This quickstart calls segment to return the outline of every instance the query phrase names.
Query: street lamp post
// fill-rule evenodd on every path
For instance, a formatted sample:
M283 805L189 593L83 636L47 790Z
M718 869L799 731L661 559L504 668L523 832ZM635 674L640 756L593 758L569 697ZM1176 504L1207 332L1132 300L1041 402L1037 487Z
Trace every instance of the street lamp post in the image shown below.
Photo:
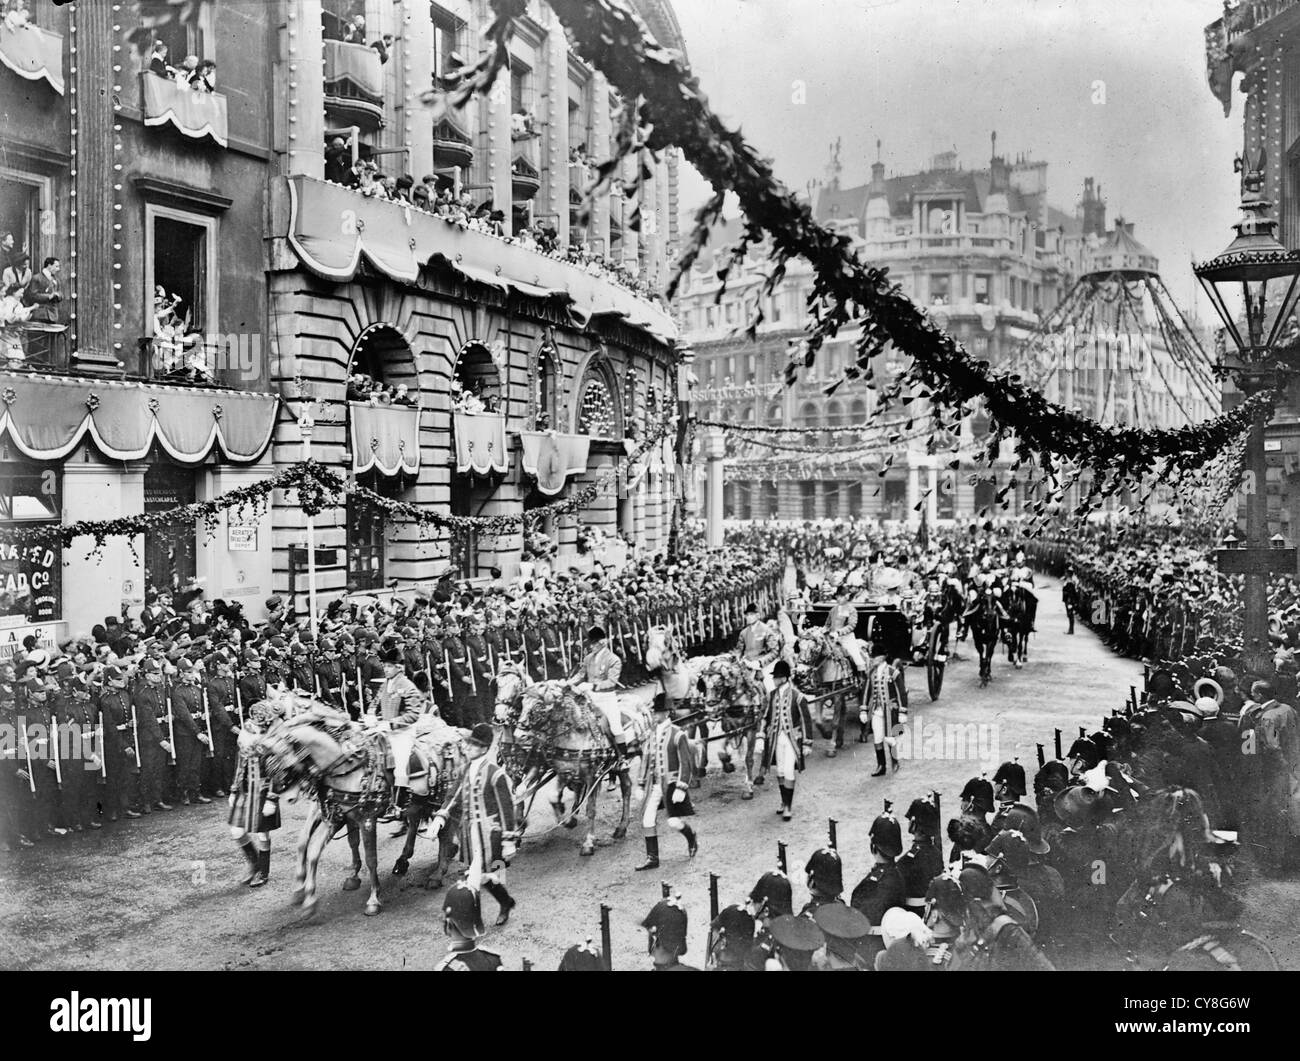
M1267 216L1272 204L1262 198L1263 172L1251 169L1243 178L1242 219L1235 227L1238 235L1225 251L1213 259L1193 267L1238 354L1223 368L1231 372L1238 389L1247 396L1284 387L1286 373L1295 366L1296 357L1276 350L1278 338L1294 310L1300 278L1300 253L1286 250L1275 238L1276 220ZM1236 538L1216 555L1221 572L1245 575L1244 654L1246 666L1260 676L1269 671L1267 580L1271 573L1296 570L1296 550L1278 547L1278 541L1269 539L1267 519L1267 462L1264 437L1269 415L1262 409L1253 417L1247 442L1245 473L1246 501L1246 536L1243 548L1235 548ZM1239 293L1244 309L1244 333L1232 305Z

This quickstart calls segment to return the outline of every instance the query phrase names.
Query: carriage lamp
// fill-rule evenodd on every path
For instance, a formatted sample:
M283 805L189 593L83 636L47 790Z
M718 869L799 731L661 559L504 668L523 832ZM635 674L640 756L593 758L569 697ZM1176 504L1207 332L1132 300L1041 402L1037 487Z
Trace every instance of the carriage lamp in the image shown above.
M1279 550L1285 548L1285 539L1279 532L1270 538L1270 549Z

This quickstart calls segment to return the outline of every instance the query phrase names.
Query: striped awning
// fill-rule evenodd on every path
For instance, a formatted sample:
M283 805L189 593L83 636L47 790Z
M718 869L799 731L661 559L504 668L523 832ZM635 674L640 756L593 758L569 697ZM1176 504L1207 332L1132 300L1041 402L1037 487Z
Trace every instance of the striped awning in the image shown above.
M128 461L144 459L156 443L176 461L193 464L204 460L216 449L227 460L238 463L257 462L270 444L280 403L276 395L204 388L189 388L82 378L41 376L22 373L0 373L0 435L28 459L57 462L88 440L108 459Z

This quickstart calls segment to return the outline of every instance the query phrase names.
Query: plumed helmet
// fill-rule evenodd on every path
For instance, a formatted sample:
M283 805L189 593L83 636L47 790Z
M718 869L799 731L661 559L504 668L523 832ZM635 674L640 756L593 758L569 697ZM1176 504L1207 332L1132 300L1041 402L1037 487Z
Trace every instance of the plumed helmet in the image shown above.
M815 851L810 857L805 867L809 887L827 895L838 895L843 891L842 868L842 861L837 851L829 847L822 847Z
M1026 794L1026 776L1024 768L1017 762L1009 761L1001 764L994 776L993 783L1005 787L1016 796L1022 796Z
M1068 760L1081 759L1089 770L1094 767L1103 759L1102 751L1091 737L1082 737L1075 740L1071 745L1067 755Z
M749 901L755 905L765 917L772 918L791 913L793 904L792 889L788 878L778 870L763 873L749 895Z
M901 831L899 824L892 814L885 813L878 816L873 822L869 831L869 836L874 850L887 857L896 858L901 854L903 849Z
M994 809L994 791L992 785L986 778L977 777L969 780L961 792L960 798L964 801L969 800L977 813L991 813Z
M1040 798L1053 795L1069 785L1069 769L1065 764L1059 761L1054 760L1046 763L1035 775L1034 784L1035 792Z
M687 911L674 899L663 899L653 907L642 922L642 927L649 931L653 943L667 951L679 956L685 953L687 949L686 941L688 926Z
M606 970L605 964L601 951L593 945L592 941L588 939L584 943L572 945L564 955L557 971L597 972Z
M914 799L906 812L906 817L910 824L910 831L917 835L932 837L937 837L939 833L940 820L939 811L931 800L923 798Z
M445 897L443 906L445 922L452 924L464 935L470 937L478 937L486 934L482 920L479 893L464 882L458 882L449 889Z

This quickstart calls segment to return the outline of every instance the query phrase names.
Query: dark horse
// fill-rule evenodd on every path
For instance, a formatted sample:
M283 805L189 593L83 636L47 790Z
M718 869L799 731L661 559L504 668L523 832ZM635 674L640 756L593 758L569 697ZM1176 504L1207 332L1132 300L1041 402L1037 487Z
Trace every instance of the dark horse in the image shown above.
M1009 660L1016 669L1020 669L1027 660L1027 648L1031 626L1028 600L1024 589L1017 586L1008 590L1005 599L1006 610L1008 617L1003 636L1007 646Z
M991 590L986 588L979 591L978 599L968 606L963 616L973 640L979 657L979 672L981 688L986 686L991 679L991 662L999 640L1002 618L1002 613L998 603Z

